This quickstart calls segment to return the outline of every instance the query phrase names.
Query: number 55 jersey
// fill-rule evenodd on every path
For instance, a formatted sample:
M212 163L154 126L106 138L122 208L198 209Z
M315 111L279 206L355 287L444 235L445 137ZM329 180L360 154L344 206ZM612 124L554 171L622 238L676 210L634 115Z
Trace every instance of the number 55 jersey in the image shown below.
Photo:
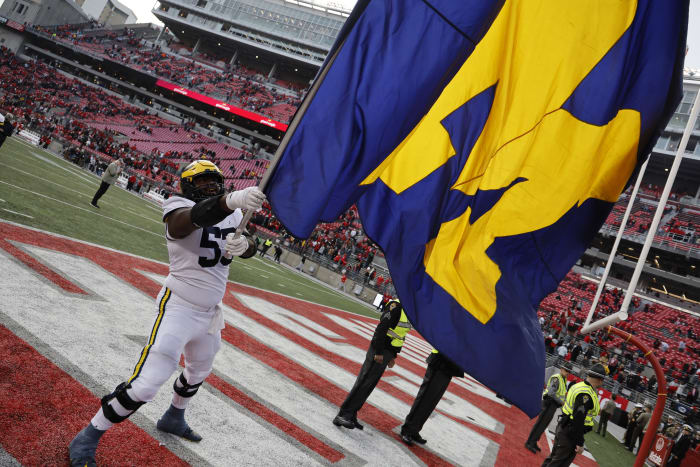
M234 232L242 220L243 215L240 209L236 209L232 214L214 226L197 229L184 238L178 239L171 237L166 228L166 237L170 263L169 273L164 286L171 289L173 293L195 305L207 308L215 306L222 300L226 287L231 259L224 257L223 253L227 235ZM177 196L172 196L163 203L163 221L177 209L193 207L196 202Z

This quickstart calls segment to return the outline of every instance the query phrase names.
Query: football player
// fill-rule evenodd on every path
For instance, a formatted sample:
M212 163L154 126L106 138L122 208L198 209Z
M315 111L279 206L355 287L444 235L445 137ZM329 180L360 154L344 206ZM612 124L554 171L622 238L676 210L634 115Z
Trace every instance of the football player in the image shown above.
M245 236L235 237L234 232L243 218L242 209L259 210L266 196L255 186L226 194L222 171L210 161L198 160L188 165L181 174L181 195L169 198L163 205L163 217L170 263L168 276L156 300L157 312L151 332L130 377L116 387L114 391L101 399L101 407L86 427L76 435L69 446L71 466L95 465L95 452L101 436L114 424L124 421L142 405L152 400L160 388L178 367L180 356L184 354L185 368L174 381L172 403L156 425L158 429L196 442L202 439L185 421L184 414L186 407L212 369L213 359L220 347L221 331L224 327L221 301L224 295L232 257L249 258L255 254L255 244Z

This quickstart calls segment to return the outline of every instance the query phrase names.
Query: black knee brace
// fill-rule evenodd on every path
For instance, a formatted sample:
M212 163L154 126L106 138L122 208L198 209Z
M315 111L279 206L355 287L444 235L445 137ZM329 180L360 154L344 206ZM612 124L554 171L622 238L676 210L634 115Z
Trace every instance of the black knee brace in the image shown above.
M123 382L111 393L105 396L101 400L101 404L104 415L111 423L119 423L127 419L130 415L141 407L145 402L135 401L127 394L127 389L131 388L131 385ZM124 416L118 414L109 403L115 398L119 404L131 413Z
M202 383L192 385L188 384L182 372L178 379L174 383L173 388L176 393L180 396L184 398L188 398L194 396L198 390ZM178 381L180 382L181 386L178 386Z

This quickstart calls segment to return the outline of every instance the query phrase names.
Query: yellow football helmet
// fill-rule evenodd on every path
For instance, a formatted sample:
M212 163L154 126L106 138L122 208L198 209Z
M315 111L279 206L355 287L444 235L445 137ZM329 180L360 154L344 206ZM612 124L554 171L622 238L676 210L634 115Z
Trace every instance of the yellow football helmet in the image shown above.
M191 163L182 171L180 185L183 197L187 198L193 201L198 202L211 197L225 194L224 180L224 176L222 172L215 164L210 161L204 160L198 160ZM196 179L208 178L210 182L196 182Z

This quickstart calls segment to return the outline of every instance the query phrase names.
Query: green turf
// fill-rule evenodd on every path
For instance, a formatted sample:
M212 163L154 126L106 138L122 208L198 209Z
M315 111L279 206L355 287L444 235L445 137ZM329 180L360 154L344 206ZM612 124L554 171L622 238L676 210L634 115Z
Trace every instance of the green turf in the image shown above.
M101 209L95 209L89 204L99 184L99 179L88 172L43 150L10 137L0 149L0 158L5 168L0 175L0 218L47 231L60 234L164 262L168 261L161 210L158 206L115 186L111 187L99 202ZM348 298L344 294L310 279L295 271L255 255L252 259L235 261L231 268L230 279L254 287L284 294L316 303L372 317L377 316L371 307Z
M596 460L600 467L620 467L633 466L635 461L635 455L629 451L614 437L609 434L605 437L600 436L593 431L585 435L585 444L587 448Z

